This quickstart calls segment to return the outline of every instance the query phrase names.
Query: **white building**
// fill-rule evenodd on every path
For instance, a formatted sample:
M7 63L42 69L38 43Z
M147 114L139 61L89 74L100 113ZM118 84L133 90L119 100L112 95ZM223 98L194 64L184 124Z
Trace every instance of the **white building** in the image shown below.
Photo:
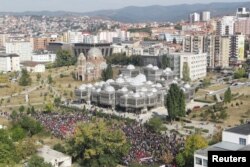
M225 130L222 133L222 141L218 143L208 147L204 149L202 149L195 151L194 156L194 167L207 167L208 155L208 151L249 151L250 149L250 123L242 125L236 127Z
M83 37L83 43L87 43L91 44L98 43L98 37L96 35L84 34Z
M6 45L6 53L9 54L13 54L11 53L18 54L20 56L20 60L21 62L24 61L31 61L32 53L32 47L33 49L31 42L7 42Z
M210 11L205 11L201 12L201 20L205 22L210 20L211 16L211 15Z
M0 54L0 72L7 72L20 71L20 59L19 55L15 54Z
M78 32L66 31L68 32L64 32L63 35L64 42L69 43L76 43L83 42L83 39L84 37L82 32Z
M234 29L235 17L233 16L225 16L221 18L222 19L217 22L217 29L216 31L217 35L234 35Z
M53 63L56 59L56 54L45 53L43 54L33 54L32 57L32 61L37 62L49 62Z
M190 18L190 23L199 22L200 20L200 14L195 12L196 13L191 13L190 16L189 20Z
M250 16L250 14L249 9L248 11L246 7L240 7L242 8L238 8L236 13L236 17L239 18L249 18Z
M50 164L54 167L71 167L72 163L72 158L69 156L57 151L52 149L48 146L43 146L43 147L38 149L38 156L42 157L43 159L44 157L44 161L48 163L52 163Z
M118 37L118 33L113 31L101 31L100 33L99 31L98 37L99 41L105 43L112 43L113 42L113 38L117 38Z
M183 67L186 62L189 68L189 76L192 81L195 80L206 77L207 73L207 54L205 53L199 53L197 54L193 53L180 53L180 78L183 78Z
M24 68L29 72L41 73L45 72L46 69L44 64L37 62L27 61L22 63L20 64L22 64L22 68Z

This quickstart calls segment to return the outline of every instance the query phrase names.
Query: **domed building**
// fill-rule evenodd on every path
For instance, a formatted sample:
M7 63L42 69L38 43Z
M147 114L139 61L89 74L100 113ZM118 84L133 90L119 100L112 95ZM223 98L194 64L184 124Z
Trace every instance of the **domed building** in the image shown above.
M102 71L107 67L106 61L103 56L101 51L97 48L91 48L88 53L86 57L85 56L83 53L80 54L78 58L76 75L77 79L83 81L91 81L99 79L101 76Z

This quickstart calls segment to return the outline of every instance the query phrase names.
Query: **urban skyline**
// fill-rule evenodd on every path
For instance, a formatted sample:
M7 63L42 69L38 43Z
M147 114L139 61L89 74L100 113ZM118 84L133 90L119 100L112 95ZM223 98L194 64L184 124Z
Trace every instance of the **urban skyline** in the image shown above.
M182 0L178 0L170 2L169 1L159 0L129 0L125 1L121 0L109 0L105 1L101 0L95 0L89 1L85 4L84 0L74 0L70 1L64 0L35 0L37 1L35 4L33 0L10 0L12 1L4 0L0 0L0 12L14 12L35 11L39 11L46 10L55 11L62 10L67 11L84 12L88 12L98 10L102 10L115 9L122 8L128 6L140 6L161 5L166 6L184 4L188 4L203 3L205 2L201 2L198 0L187 0L189 1ZM204 3L223 2L248 2L245 0L218 0L220 1L212 0L208 0ZM17 5L12 5L14 4L19 4ZM100 4L98 5L95 4Z

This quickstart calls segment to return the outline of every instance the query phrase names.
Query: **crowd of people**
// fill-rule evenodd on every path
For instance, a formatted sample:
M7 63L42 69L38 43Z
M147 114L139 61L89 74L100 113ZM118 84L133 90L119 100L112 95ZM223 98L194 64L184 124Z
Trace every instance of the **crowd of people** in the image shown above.
M131 123L124 123L119 125L125 134L127 138L131 144L131 148L128 155L123 159L124 164L128 164L133 161L138 161L150 163L153 162L158 162L162 156L165 152L170 151L174 157L175 157L181 147L183 147L184 140L175 133L165 134L160 134L149 131L147 128L140 123L136 122ZM59 138L66 138L68 135L72 135L76 126L79 121L83 122L87 122L91 120L91 116L95 115L92 111L92 115L80 112L75 112L73 113L68 113L64 114L60 113L51 113L47 114L43 113L35 114L34 117L37 120L43 125L50 130L53 135ZM107 116L107 120L112 117Z

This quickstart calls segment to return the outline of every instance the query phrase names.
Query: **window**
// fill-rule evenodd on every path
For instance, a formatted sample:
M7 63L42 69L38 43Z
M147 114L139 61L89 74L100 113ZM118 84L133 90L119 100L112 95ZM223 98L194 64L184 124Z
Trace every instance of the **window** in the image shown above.
M208 161L205 159L203 159L203 166L207 167L207 165Z
M202 159L201 158L197 158L196 156L196 164L198 165L202 165Z
M239 144L242 145L246 145L246 139L240 138L239 139Z

